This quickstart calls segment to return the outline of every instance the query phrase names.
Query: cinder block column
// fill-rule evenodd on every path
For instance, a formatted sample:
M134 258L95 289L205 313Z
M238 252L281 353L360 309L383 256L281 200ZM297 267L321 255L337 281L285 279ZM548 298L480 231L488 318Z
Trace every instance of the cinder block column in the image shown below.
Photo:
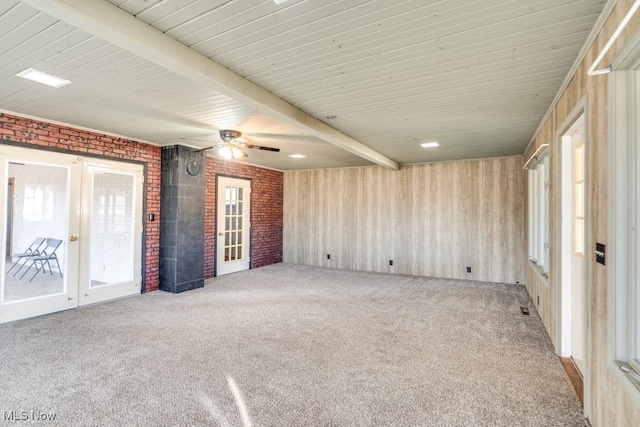
M160 275L159 289L174 293L186 291L204 286L204 239L205 193L205 154L183 146L162 147L160 230Z

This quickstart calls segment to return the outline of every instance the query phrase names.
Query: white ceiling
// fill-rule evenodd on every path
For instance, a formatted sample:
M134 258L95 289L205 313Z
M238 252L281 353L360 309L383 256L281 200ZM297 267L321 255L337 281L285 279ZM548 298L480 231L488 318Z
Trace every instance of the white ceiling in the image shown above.
M238 129L253 143L281 148L280 153L251 150L244 162L284 170L380 164L394 169L396 164L521 155L548 109L605 6L605 0L343 0L339 1L291 0L278 6L271 0L0 0L0 109L164 145L184 143L199 148L218 141L217 129ZM74 84L55 89L14 77L29 66L71 80ZM422 149L418 143L436 140L442 145L435 149ZM288 158L289 154L302 153L309 157L299 160Z

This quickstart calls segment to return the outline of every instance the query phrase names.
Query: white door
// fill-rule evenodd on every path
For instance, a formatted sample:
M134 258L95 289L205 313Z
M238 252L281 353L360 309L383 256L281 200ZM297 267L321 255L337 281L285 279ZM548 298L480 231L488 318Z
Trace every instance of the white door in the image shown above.
M12 233L3 230L3 258L0 282L0 323L76 307L78 303L78 270L70 267L80 254L78 241L70 241L70 236L79 236L79 220L72 220L72 213L80 211L81 163L74 157L56 153L47 153L2 146L0 150L0 169L5 183L12 182L13 200L7 199L8 185L2 186L3 195L1 199L6 201L3 211L3 223L7 223L8 211L12 213ZM51 246L45 250L51 257L44 261L33 261L27 254L44 251L47 244ZM11 254L7 256L7 237L12 234Z
M139 293L141 288L141 259L143 167L141 165L101 160L90 160L84 163L82 182L82 212L80 250L80 288L79 301L81 305L133 294Z
M77 156L15 147L0 146L0 173L6 183L10 182L13 196L9 198L9 184L1 187L1 200L6 200L2 215L6 227L2 231L3 247L3 261L0 265L0 323L50 313L109 298L140 292L141 240L141 183L142 171L123 171L116 162L87 160ZM119 188L135 188L133 195L123 196L96 177L96 164L101 164L100 173L116 174ZM111 262L105 258L110 253L132 256L127 262ZM106 233L111 234L112 242L98 241L97 237ZM108 218L115 227L99 230ZM133 220L138 226L126 233ZM115 271L105 277L105 267ZM125 278L124 271L127 277L134 277L133 283ZM108 190L113 192L101 200ZM125 232L116 235L117 229ZM121 287L127 282L126 290ZM93 267L100 261L100 267ZM134 273L130 274L132 263Z
M586 348L586 341L585 280L586 276L585 259L585 186L584 125L572 135L573 163L573 213L572 217L573 225L573 243L571 272L572 278L571 286L572 292L571 304L572 308L572 316L571 323L572 327L571 338L572 358L579 371L584 374L584 364Z
M586 192L585 129L584 114L570 126L561 139L562 160L561 219L561 284L561 356L570 356L581 375L585 372L586 341L587 333L586 299L587 285L586 262Z
M217 212L216 270L217 276L249 269L250 265L250 215L251 181L247 180L220 176L218 180L217 191Z

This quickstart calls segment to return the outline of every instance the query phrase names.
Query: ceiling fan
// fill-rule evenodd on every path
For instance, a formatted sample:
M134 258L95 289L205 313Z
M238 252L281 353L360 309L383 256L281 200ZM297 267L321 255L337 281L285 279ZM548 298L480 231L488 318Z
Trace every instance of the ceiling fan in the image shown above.
M198 151L208 150L219 147L218 155L228 160L248 157L248 155L244 149L255 149L276 152L280 152L279 148L264 146L253 144L241 137L242 132L234 130L224 129L219 131L220 138L222 142L216 145L204 148ZM190 140L193 141L208 142L210 141L198 140Z

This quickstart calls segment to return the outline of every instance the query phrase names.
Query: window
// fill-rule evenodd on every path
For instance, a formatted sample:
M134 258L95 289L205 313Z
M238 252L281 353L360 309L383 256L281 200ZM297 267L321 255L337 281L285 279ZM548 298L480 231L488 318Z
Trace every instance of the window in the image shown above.
M23 211L23 217L24 221L33 222L39 222L43 220L44 204L44 191L40 186L36 187L31 185L25 185Z
M640 165L640 68L640 41L635 48L628 50L625 58L613 66L615 72L611 74L610 123L612 136L609 148L609 203L611 223L609 231L610 252L612 256L607 269L611 295L609 308L614 314L614 328L613 356L621 370L625 373L628 379L640 389L640 234L638 230L640 223L640 177L638 169Z
M525 164L525 168L528 169L528 191L529 201L528 205L529 242L528 255L531 262L536 265L540 272L544 275L548 275L549 269L549 253L550 249L549 240L549 177L550 165L548 151L549 144L543 144L536 152Z

